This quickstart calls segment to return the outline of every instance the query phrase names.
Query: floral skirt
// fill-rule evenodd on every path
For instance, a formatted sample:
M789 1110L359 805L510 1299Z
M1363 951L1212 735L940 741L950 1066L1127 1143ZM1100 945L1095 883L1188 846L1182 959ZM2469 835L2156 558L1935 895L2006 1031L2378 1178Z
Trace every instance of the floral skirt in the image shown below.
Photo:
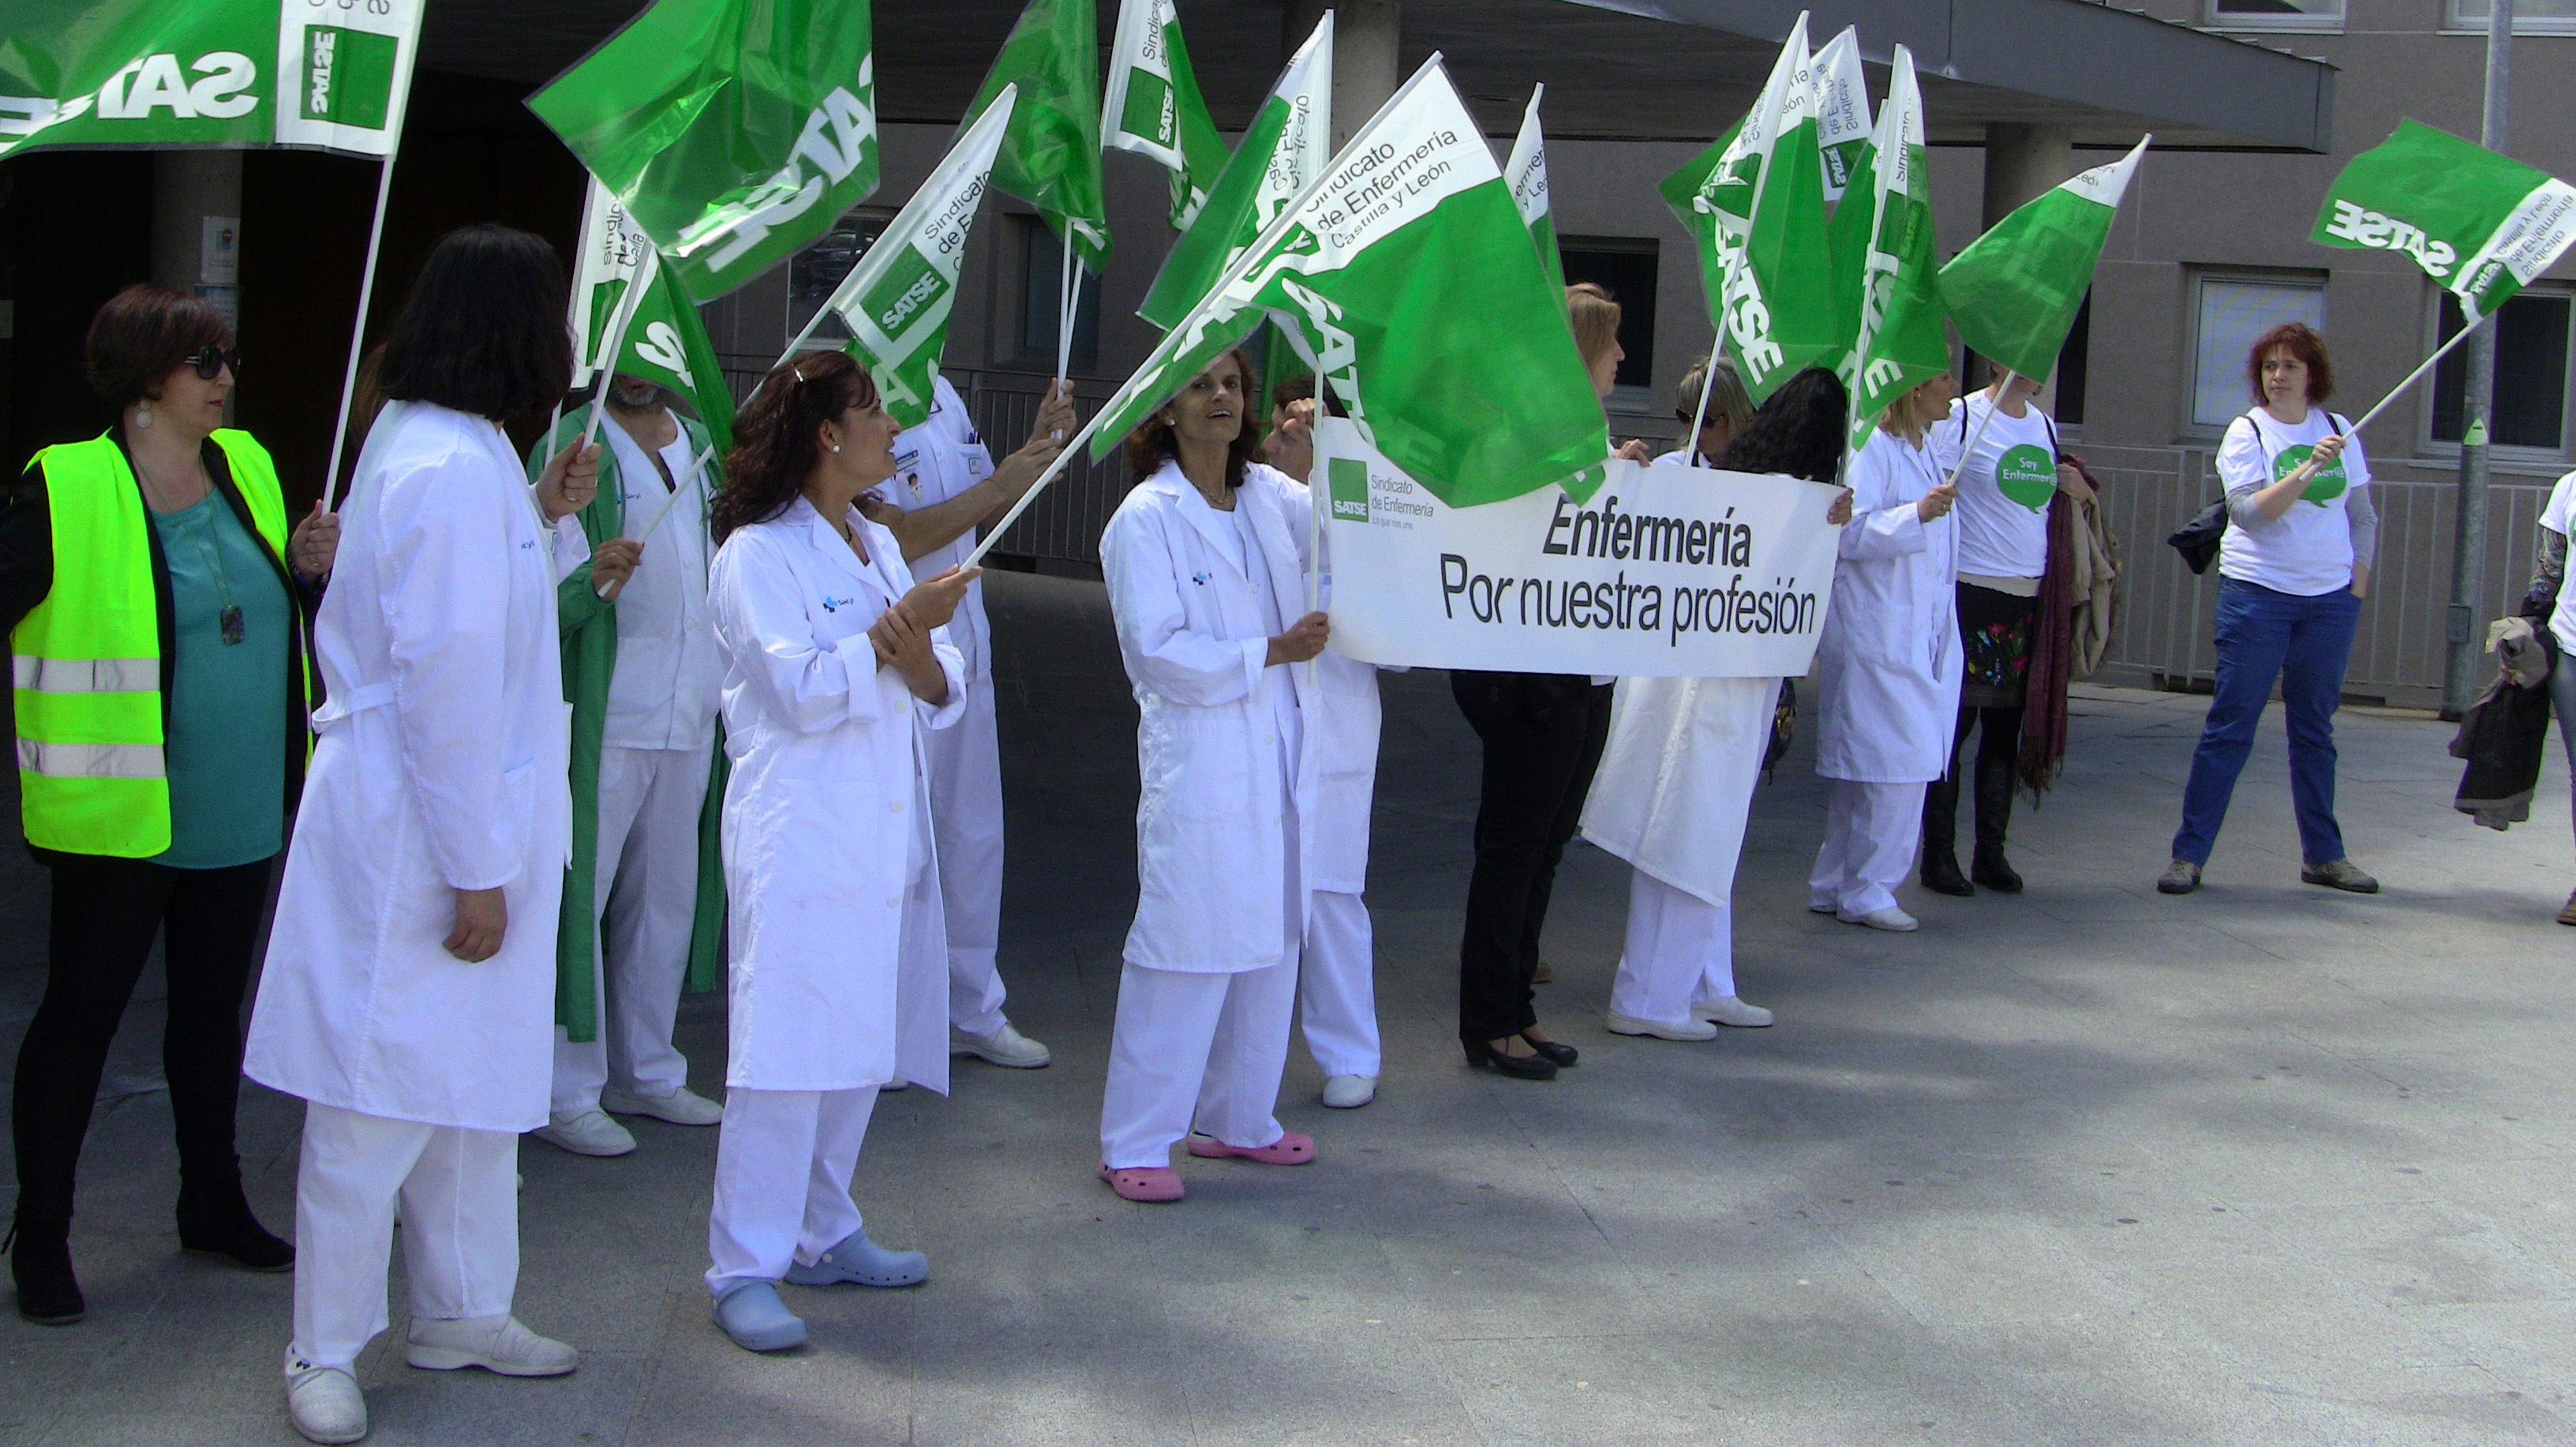
M1956 609L1964 649L1963 708L2021 708L2024 704L2037 597L2019 597L1962 581L1956 585Z

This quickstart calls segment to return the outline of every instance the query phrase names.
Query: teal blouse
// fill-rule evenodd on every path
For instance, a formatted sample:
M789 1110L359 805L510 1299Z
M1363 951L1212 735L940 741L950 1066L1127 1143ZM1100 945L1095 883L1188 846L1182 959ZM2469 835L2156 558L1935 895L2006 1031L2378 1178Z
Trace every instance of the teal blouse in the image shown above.
M211 492L198 505L152 516L172 587L175 659L165 754L172 818L172 847L150 862L200 870L229 867L268 859L282 849L288 646L295 611L262 541L243 524L219 494Z

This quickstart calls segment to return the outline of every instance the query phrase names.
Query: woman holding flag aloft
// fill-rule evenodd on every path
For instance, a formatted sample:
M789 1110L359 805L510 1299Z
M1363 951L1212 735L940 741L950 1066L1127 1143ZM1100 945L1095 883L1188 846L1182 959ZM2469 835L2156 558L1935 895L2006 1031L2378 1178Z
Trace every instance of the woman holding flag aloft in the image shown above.
M1167 1203L1185 1194L1169 1152L1186 1137L1190 1155L1299 1166L1316 1157L1314 1138L1284 1129L1273 1115L1287 1049L1307 912L1307 843L1300 825L1316 817L1302 751L1312 672L1299 666L1324 650L1326 615L1303 610L1309 504L1303 487L1258 462L1262 416L1250 360L1238 349L1222 355L1135 429L1128 441L1128 462L1142 478L1109 521L1100 547L1120 651L1139 706L1138 908L1127 938L1102 1116L1100 1176L1125 1200Z
M1955 380L1945 371L1903 393L1881 413L1867 442L1852 458L1845 477L1854 494L1852 519L1842 529L1833 592L1818 645L1820 716L1817 771L1832 782L1826 835L1810 878L1810 910L1882 931L1913 931L1919 921L1898 906L1893 893L1913 864L1926 785L1943 775L1960 695L1962 650L1955 620L1955 489L1947 482L1927 438L1955 395Z
M2305 882L2358 893L2376 893L2378 882L2349 862L2333 811L2336 756L2331 728L2375 554L2378 527L2367 461L2349 423L2319 407L2334 391L2331 362L2321 336L2303 323L2284 322L2258 337L2248 357L2248 381L2257 405L2229 425L2216 461L2227 489L2227 527L2221 544L2215 692L2185 789L2183 819L2158 891L2182 895L2196 889L2276 679L2281 682Z

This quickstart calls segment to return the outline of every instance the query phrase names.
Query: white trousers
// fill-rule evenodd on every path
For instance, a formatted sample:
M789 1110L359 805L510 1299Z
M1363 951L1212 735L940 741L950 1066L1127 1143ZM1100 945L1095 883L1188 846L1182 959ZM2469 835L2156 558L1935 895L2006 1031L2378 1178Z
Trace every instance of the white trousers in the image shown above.
M1353 1075L1376 1077L1382 1072L1381 1044L1373 991L1373 926L1362 895L1319 890L1311 894L1307 932L1298 973L1299 1020L1305 1043L1319 1070L1327 1077Z
M459 1320L510 1312L519 1264L516 1134L427 1125L307 1102L297 1189L293 1329L287 1366L350 1367L370 1341L388 1326L387 1273L399 1198L412 1316Z
M1845 916L1863 915L1896 905L1894 892L1913 868L1922 832L1921 816L1927 783L1879 783L1831 779L1826 833L1810 880L1810 904L1830 908Z
M1694 1003L1735 995L1731 940L1731 902L1712 904L1636 868L1632 876L1624 952L1613 984L1610 1011L1636 1019L1672 1023L1689 1021Z
M1004 814L994 693L988 678L969 684L961 717L949 728L923 731L942 900L946 917L950 1025L961 1031L988 1036L1003 1025L1006 991L995 966L1004 876Z
M727 1090L720 1136L709 1228L710 1267L704 1279L716 1297L738 1282L781 1280L792 1263L809 1265L863 1226L849 1189L879 1089L874 1086L835 1091L777 1091L736 1087Z
M1285 1134L1274 1113L1287 1052L1291 1016L1297 995L1297 964L1292 961L1233 974L1172 971L1126 964L1122 972L1102 1115L1102 1161L1112 1168L1169 1167L1171 1148L1195 1128L1231 1145L1258 1148L1274 1144Z
M550 1109L566 1116L597 1108L603 1087L614 1081L619 1089L647 1096L665 1095L686 1084L688 1063L671 1042L693 932L699 863L698 833L712 759L711 750L658 750L609 747L602 749L598 795L598 839L594 902L600 913L593 957L596 1036L590 1043L571 1043L558 1026Z

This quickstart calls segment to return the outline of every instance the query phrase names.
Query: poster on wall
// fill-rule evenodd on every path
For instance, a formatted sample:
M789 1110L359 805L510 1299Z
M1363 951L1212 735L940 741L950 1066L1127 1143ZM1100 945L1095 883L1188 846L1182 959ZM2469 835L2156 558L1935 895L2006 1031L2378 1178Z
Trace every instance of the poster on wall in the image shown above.
M1326 515L1333 649L1362 661L1385 665L1623 676L1793 677L1807 674L1831 591L1839 530L1824 520L1838 488L1785 478L1609 460L1607 480L1582 505L1554 486L1500 502L1451 509L1376 453L1347 419L1319 420L1312 478Z

